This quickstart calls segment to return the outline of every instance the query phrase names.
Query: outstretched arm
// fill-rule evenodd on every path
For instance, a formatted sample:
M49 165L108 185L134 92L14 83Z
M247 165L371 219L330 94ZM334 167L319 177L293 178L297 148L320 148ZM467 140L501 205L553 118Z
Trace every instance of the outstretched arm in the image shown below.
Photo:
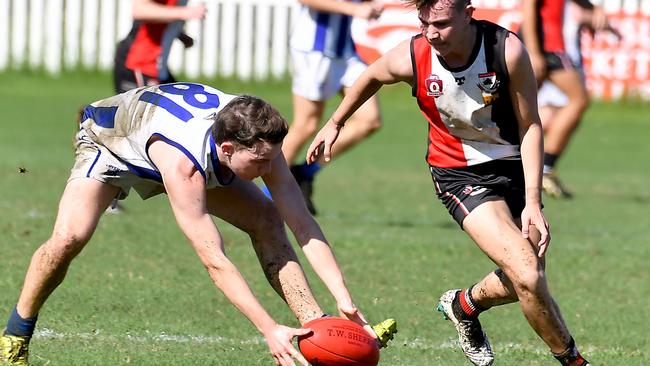
M310 164L316 161L322 153L326 162L331 159L331 149L338 136L340 130L353 113L385 84L391 84L401 81L411 83L413 76L410 54L410 40L402 42L368 67L350 88L336 110L328 121L318 133L308 149L306 160Z
M521 154L525 180L525 207L521 216L523 237L528 238L530 225L535 226L541 235L538 256L543 256L550 241L549 226L541 210L541 188L543 145L543 132L538 112L536 90L536 83L528 54L520 40L514 36L509 36L506 40L506 60L510 83L510 95L517 120L521 139Z
M307 366L307 362L291 343L293 337L309 333L308 329L294 329L277 324L260 304L250 289L242 275L225 254L221 237L206 208L205 184L203 177L182 152L162 141L155 141L149 148L150 157L161 173L171 206L179 226L191 243L214 283L224 294L257 328L264 336L277 365L293 365L292 357Z
M271 172L262 177L270 191L275 205L297 240L311 266L335 299L342 315L366 327L370 334L375 336L362 314L358 311L346 286L343 275L333 253L333 252L320 227L308 211L299 188L292 175L283 156L279 155L273 162Z

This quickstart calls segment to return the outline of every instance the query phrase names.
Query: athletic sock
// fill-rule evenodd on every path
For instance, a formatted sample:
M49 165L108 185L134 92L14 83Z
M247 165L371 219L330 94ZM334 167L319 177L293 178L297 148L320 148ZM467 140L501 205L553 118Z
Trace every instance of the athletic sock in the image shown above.
M452 304L452 308L455 316L459 319L473 319L478 317L480 313L486 310L478 305L474 300L471 294L474 285L469 288L465 290L460 291L457 295Z
M321 168L320 164L316 163L310 164L304 163L299 166L299 168L304 177L308 180L313 180L316 174Z
M18 313L15 307L12 313L9 318L5 332L6 334L14 336L27 337L31 337L34 332L35 326L38 316L26 319L21 317Z
M588 366L589 364L581 355L577 349L573 338L571 338L568 346L566 350L560 354L554 354L554 357L559 361L561 365L566 366Z
M552 172L556 163L557 158L558 160L558 155L554 154L544 153L543 164L544 164L543 169L544 174Z

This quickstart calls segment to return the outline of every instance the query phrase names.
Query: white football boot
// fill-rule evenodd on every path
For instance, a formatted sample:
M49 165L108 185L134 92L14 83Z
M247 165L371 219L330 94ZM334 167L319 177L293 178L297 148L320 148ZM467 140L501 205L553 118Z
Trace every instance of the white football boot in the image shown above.
M453 311L452 305L455 298L461 289L455 289L444 292L439 300L437 310L443 314L446 319L451 321L455 326L458 333L459 341L462 349L467 358L476 366L488 366L492 364L494 360L494 356L488 339L482 328L478 318L472 319L457 319Z

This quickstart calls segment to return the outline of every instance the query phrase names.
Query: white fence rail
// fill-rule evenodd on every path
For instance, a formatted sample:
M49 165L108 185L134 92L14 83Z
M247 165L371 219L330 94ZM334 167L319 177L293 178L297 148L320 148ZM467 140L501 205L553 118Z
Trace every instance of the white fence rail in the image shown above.
M64 70L70 70L78 68L107 70L112 67L116 43L128 33L132 24L131 13L131 0L0 0L0 71L25 67L32 69L42 68L55 75ZM179 41L174 42L169 60L170 68L191 77L235 76L241 79L262 79L285 76L288 68L288 37L297 6L297 0L190 0L190 4L199 1L204 2L209 9L204 21L189 21L186 25L186 32L195 39L195 46L185 50ZM601 3L608 13L629 12L650 15L650 0L600 0L595 3ZM512 8L519 4L520 0L473 0L475 7L493 8Z
M35 69L42 68L52 74L77 68L107 70L112 68L116 43L127 35L132 25L131 10L131 0L0 0L0 70L24 68ZM169 60L170 69L192 77L235 76L242 79L265 79L271 77L280 78L286 74L288 67L288 39L291 21L295 18L297 0L203 0L209 10L204 21L188 21L185 27L186 33L195 39L194 47L185 50L179 40L174 42Z

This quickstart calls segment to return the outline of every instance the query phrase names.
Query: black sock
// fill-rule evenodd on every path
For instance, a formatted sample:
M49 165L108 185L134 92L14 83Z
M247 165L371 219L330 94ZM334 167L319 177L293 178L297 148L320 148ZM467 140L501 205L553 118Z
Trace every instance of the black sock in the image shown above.
M543 163L545 167L548 167L549 169L553 169L556 163L557 158L558 160L558 155L554 154L544 153Z
M478 317L481 312L487 310L479 306L474 300L471 294L474 284L470 288L461 291L457 293L452 305L453 312L457 319L474 319Z
M573 338L571 338L569 344L564 352L560 354L554 354L554 357L564 366L584 366L589 364L581 355L575 346L575 342Z

